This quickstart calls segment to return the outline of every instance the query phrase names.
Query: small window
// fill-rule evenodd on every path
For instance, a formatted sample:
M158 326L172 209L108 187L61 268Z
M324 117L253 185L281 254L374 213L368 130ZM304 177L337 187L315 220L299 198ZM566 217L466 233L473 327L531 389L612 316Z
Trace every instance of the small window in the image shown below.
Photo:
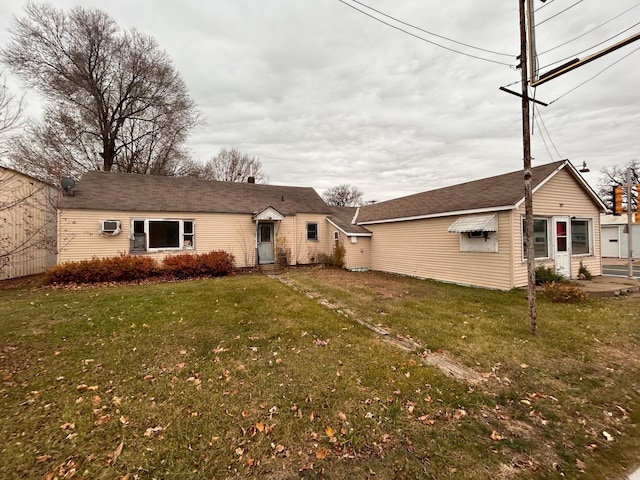
M589 220L583 220L571 219L571 247L573 255L586 255L591 253L590 248L590 237Z
M307 240L313 241L317 241L318 239L318 224L314 222L309 222L311 223L307 223Z
M183 245L185 249L194 249L194 221L183 221Z
M533 231L535 258L549 258L549 250L548 219L533 218L534 233ZM526 260L526 253L525 220L523 217L522 224L523 256Z
M468 232L468 237L471 238L483 238L484 236L484 232L482 231L470 231L472 232Z

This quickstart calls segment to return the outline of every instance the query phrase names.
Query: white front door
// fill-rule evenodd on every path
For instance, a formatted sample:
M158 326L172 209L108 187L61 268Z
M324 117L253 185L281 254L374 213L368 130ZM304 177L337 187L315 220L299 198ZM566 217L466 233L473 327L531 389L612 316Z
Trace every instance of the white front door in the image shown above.
M571 277L571 261L570 222L570 217L554 217L553 222L553 249L556 273L569 278Z

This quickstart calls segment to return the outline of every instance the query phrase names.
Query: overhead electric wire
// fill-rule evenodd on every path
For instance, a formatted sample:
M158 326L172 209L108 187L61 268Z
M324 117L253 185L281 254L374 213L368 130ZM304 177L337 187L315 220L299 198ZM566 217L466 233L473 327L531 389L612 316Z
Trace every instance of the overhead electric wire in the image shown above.
M556 49L566 45L587 35L591 33L601 27L609 23L632 10L640 5L640 3L622 12L608 20L587 31L576 37L556 46L549 49L545 51L538 53L538 55L542 55L552 51Z
M541 138L551 161L555 160L550 150L544 137L545 136L541 134ZM533 114L535 122L538 126L538 130L542 131L538 122L538 118L535 114L535 109Z
M457 50L438 43L417 35L385 21L358 8L350 4L343 0L337 0L341 3L377 21L425 42L441 48L454 53L491 63L507 66L511 66L512 64L482 57Z
M607 70L628 57L640 49L640 47L638 47L617 60L594 75L563 94L558 97L549 103L550 105L556 102L565 96L571 93L587 83L591 81L596 78Z
M572 8L581 3L582 3L583 0L579 0L563 10L539 22L534 25L537 27L554 18L558 16Z
M639 25L640 25L640 22L636 22L636 23L616 34L588 48L578 52L572 55L548 64L538 69L539 70L546 68L571 60L575 58L579 55L594 49L595 48L610 41L628 31Z
M554 2L556 0L548 0L545 2L539 7L535 9L534 8L534 12L536 12L544 8Z
M473 45L458 41L454 39L435 33L401 20L365 4L357 0L350 0L353 2L358 4L383 16L402 24L428 34L457 44L488 53L513 58L514 54L503 53L479 47Z
M535 121L541 133L541 136L549 154L551 159L553 160L553 157L550 152L544 139L543 130L557 155L559 159L563 158L560 153L557 147L553 141L540 112L540 109L534 106L534 115ZM540 125L543 125L541 130ZM537 122L539 117L539 123Z

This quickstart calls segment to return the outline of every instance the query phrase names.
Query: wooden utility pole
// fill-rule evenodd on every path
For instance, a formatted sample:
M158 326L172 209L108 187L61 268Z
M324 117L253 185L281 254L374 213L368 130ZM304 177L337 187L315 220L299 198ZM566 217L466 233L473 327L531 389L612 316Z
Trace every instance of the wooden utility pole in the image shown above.
M531 335L537 335L537 306L535 284L535 259L533 223L532 176L530 138L530 122L527 65L527 26L525 8L525 2L529 2L527 7L531 8L531 0L519 0L520 20L520 57L522 92L522 125L524 168L525 223L526 262L527 266L528 288L527 293L530 330Z

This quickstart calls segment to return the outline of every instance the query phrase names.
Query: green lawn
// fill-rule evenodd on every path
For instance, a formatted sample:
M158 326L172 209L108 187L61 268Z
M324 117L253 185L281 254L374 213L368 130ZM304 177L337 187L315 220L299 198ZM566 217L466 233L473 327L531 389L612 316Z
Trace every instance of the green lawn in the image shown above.
M574 306L539 302L539 336L528 335L527 304L522 292L497 292L372 273L352 273L318 269L298 269L284 275L304 291L315 292L354 315L338 313L270 277L244 276L176 283L81 289L0 289L0 478L167 479L284 478L456 478L625 478L625 469L640 462L640 297L588 301ZM424 350L409 352L398 349L355 321L354 316L417 340L426 350L443 351L487 380L476 388L450 378L420 361Z

